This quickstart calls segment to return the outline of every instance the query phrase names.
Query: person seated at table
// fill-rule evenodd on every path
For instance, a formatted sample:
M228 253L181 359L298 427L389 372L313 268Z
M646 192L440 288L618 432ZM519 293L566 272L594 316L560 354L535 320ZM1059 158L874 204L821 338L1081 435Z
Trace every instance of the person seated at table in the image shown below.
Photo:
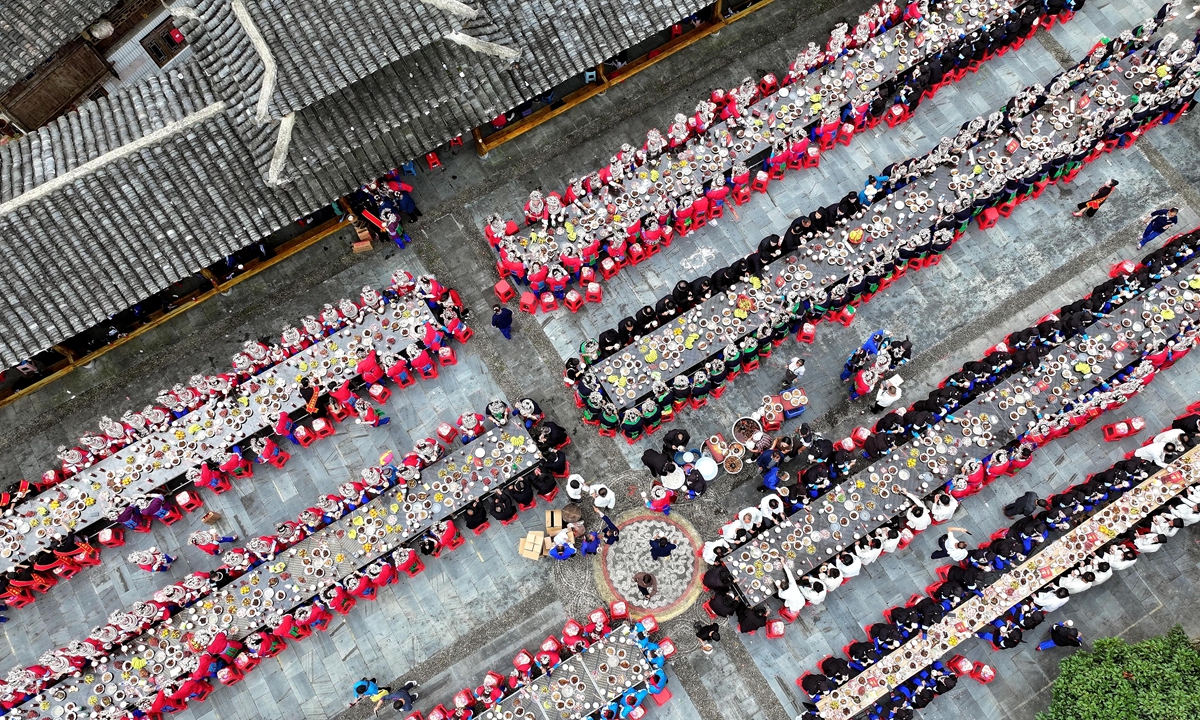
M630 344L637 338L644 334L639 328L634 317L628 316L619 321L616 332L619 344L614 352L618 351L622 348Z
M531 484L524 477L519 477L503 490L510 498L520 506L528 506L534 502L534 492Z
M718 565L708 569L703 576L702 581L705 587L712 591L728 590L732 590L735 583L733 577L727 568L723 565Z
M664 325L668 323L680 313L679 307L676 304L672 296L668 295L661 298L656 302L655 311L660 325Z
M542 466L553 475L562 475L567 470L567 460L565 455L562 451L554 450L543 451L543 457Z
M874 643L880 653L885 655L900 647L903 641L903 639L899 632L891 623L883 622L871 624L867 629L868 635Z
M713 613L720 617L729 617L737 613L742 604L730 590L726 590L721 592L715 593L709 601L709 606Z
M433 528L429 528L420 538L417 546L420 553L427 556L431 556L439 552L443 545L439 535L435 532Z
M524 424L527 429L531 429L543 420L544 414L537 402L530 398L526 397L517 401L512 411L513 417L519 418Z
M883 546L880 538L874 535L870 535L857 543L854 547L854 552L858 557L863 566L868 565L876 561L883 552Z
M685 477L685 486L689 500L703 495L707 489L707 482L700 471L693 467L686 472Z
M770 613L767 607L763 603L752 607L745 605L741 606L736 612L738 619L738 631L747 634L752 633L765 626Z
M841 573L845 580L849 580L861 573L862 563L855 554L847 551L839 554L835 561L836 567Z
M568 436L564 428L552 421L545 420L539 427L534 439L540 449L544 450L556 449L568 440Z
M676 305L681 312L685 312L695 306L698 302L698 297L691 283L686 280L681 280L676 285L672 292L672 297Z
M822 674L808 672L800 679L800 685L803 691L815 702L819 702L825 694L835 689L835 685L829 678Z
M493 493L489 501L488 509L491 516L502 522L512 519L517 511L516 505L508 495L502 492Z
M810 498L815 499L825 492L832 484L828 467L823 464L818 464L810 467L804 472L803 481L806 495Z
M535 492L540 495L545 496L553 493L557 486L557 481L549 471L539 464L532 469L528 476L530 482Z
M952 565L946 572L946 577L948 581L957 583L963 587L968 592L976 593L981 592L986 583L983 571L969 565Z
M710 289L712 293L722 293L731 288L740 279L736 270L731 266L727 266L719 269L712 274L710 280Z
M638 310L635 315L636 329L635 336L640 337L651 333L661 325L657 314L654 307L647 305Z
M860 672L873 665L879 661L883 656L873 642L869 641L856 641L849 644L847 648L847 654L849 658L849 663L852 668Z

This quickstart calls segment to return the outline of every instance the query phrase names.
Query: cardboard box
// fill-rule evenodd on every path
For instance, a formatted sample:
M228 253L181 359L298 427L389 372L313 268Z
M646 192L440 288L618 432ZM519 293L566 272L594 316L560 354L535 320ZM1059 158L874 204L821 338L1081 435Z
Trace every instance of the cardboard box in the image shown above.
M538 560L547 551L544 547L544 543L546 539L544 533L540 531L532 531L523 539L519 542L519 554L523 557L534 560Z
M565 526L561 510L545 510L545 520L546 534L551 537L561 531Z

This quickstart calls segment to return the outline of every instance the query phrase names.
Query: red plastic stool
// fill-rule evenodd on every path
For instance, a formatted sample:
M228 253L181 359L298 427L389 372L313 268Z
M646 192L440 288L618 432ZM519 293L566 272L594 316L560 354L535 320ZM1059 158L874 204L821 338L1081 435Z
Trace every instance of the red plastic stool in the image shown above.
M978 217L978 227L981 229L988 229L992 227L996 224L999 217L999 212L994 208L987 208L980 213Z
M438 351L438 360L440 365L444 367L452 366L457 364L457 357L455 351L450 346L442 346Z
M767 174L760 171L752 181L751 184L751 189L756 192L764 193L768 190L770 182L770 176Z
M203 508L203 504L198 494L190 491L184 491L179 493L175 496L175 500L179 507L190 512Z
M626 602L621 600L610 603L609 610L609 615L613 620L626 619L629 617L628 607Z
M390 397L392 393L389 389L379 383L375 383L368 387L368 394L374 402L381 404L385 403Z
M159 518L163 523L169 526L181 519L183 515L179 508L175 506L168 506L166 509L166 514L161 518Z
M668 689L665 686L659 693L648 696L654 701L656 705L660 707L671 699L672 695Z
M430 171L443 167L436 153L437 152L428 152L425 157Z
M508 301L516 297L516 293L512 286L506 280L502 279L494 285L494 292L498 300L503 303Z
M751 198L751 191L748 184L744 184L735 187L732 194L735 203L740 206L746 203Z
M584 298L576 290L572 289L565 294L564 299L564 303L571 312L577 312L584 305Z
M607 280L611 279L619 273L620 267L618 263L611 258L604 258L600 264L600 271L603 278Z
M338 402L331 402L328 406L328 410L331 417L334 421L341 422L345 420L349 415L348 410Z
M668 637L664 637L658 644L664 658L668 659L672 657L677 651L672 639Z
M549 292L543 292L540 297L540 307L543 312L550 312L558 309L559 305L553 293Z
M796 336L797 341L810 344L815 340L815 329L816 331L815 325L805 322Z
M602 302L603 296L603 291L601 286L595 282L591 282L586 286L585 297L585 301L596 303Z
M995 670L990 666L980 661L974 663L969 675L981 684L987 684L996 678Z
M799 613L791 611L785 606L779 610L780 616L789 622L794 622L798 617ZM711 616L715 618L715 614Z
M325 438L331 436L336 433L336 427L330 422L321 417L314 420L312 429L317 438Z
M770 639L776 639L784 637L786 626L783 620L775 619L768 621L766 628L766 637Z
M519 305L519 309L530 314L535 314L538 306L538 297L531 292L523 292L520 297Z
M307 448L319 438L314 432L307 427L302 425L297 425L294 434L301 447Z
M97 539L101 545L111 548L120 547L125 544L125 533L123 528L119 527L103 528L98 534Z
M479 536L490 527L490 522L486 521L484 523L477 527L471 531L477 536Z

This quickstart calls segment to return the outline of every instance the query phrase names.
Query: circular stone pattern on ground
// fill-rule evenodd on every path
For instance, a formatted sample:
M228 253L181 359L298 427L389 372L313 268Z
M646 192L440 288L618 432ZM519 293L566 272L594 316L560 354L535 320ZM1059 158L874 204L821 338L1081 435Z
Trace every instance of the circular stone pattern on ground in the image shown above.
M639 512L630 517L623 517L618 524L621 539L616 544L603 546L600 559L606 594L627 601L630 606L641 614L653 614L658 620L665 620L677 615L689 606L699 594L700 578L699 537L686 521L662 515ZM661 535L677 547L669 557L656 560L650 556L650 541ZM633 576L642 572L650 572L657 579L657 590L651 598L645 598L638 589Z

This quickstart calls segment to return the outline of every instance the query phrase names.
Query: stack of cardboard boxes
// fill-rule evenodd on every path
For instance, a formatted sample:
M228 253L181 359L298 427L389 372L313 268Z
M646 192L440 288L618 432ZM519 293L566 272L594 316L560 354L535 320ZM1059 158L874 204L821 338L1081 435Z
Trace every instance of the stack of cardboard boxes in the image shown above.
M553 538L564 529L564 522L561 510L545 510L545 531L531 531L519 542L519 555L535 561L548 554L553 547ZM569 535L569 542L574 543L574 537Z

